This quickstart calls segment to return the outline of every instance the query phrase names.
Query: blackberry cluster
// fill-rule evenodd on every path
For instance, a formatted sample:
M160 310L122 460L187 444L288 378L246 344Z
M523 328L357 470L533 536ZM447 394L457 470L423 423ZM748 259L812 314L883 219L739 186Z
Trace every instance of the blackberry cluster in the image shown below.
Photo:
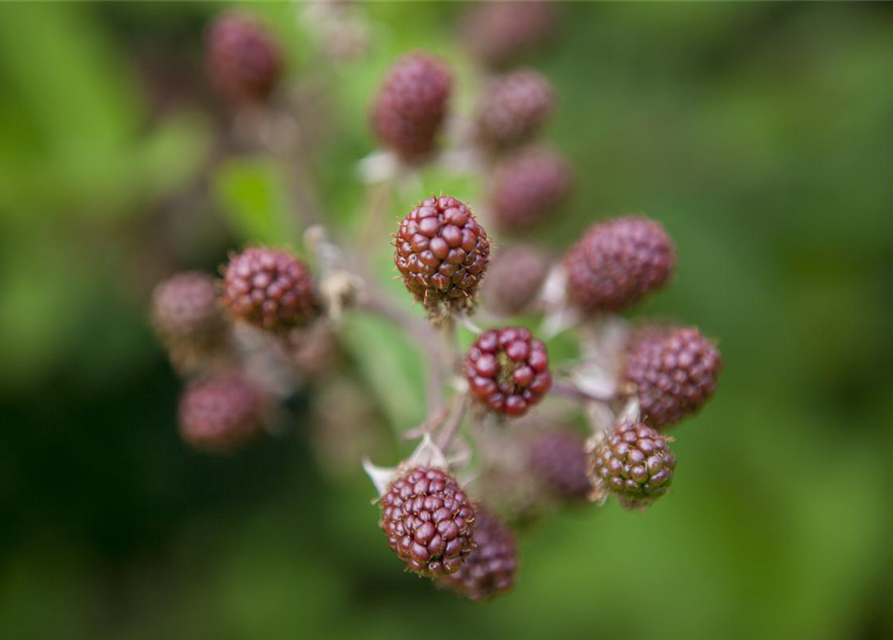
M530 0L523 2L481 2L474 6L466 15L462 25L462 33L465 44L480 61L489 66L502 67L513 62L519 57L544 45L554 36L557 24L557 12L554 2Z
M508 232L518 232L547 221L549 217L566 199L570 192L573 179L571 167L561 155L542 147L536 147L516 155L503 162L496 172L495 183L490 198L495 223L502 230Z
M436 139L444 121L452 88L452 76L447 66L440 60L424 52L414 52L399 59L389 72L378 92L372 107L371 116L373 130L382 143L408 160L414 160L428 155L434 150Z
M516 245L499 251L494 257L488 269L487 277L482 286L482 296L488 308L502 315L515 315L525 312L536 299L548 273L549 265L543 254L534 247L525 245Z
M263 399L261 393L247 379L235 374L231 374L195 381L188 386L181 397L179 408L180 431L184 440L195 448L207 452L229 452L249 441L263 431Z
M583 310L589 312L609 312L626 310L648 293L662 286L669 280L675 265L675 247L660 223L641 216L626 216L593 225L567 253L565 259L569 297Z
M591 453L589 473L597 494L611 493L617 497L622 506L631 509L644 508L668 491L673 478L676 462L675 456L671 451L665 438L654 429L637 422L621 424L597 443Z
M555 96L551 83L542 75L534 70L524 69L499 76L490 81L483 98L478 108L477 121L477 130L481 143L486 147L502 150L517 146L534 137L548 120L554 108Z
M210 74L215 85L230 100L236 102L259 102L267 99L276 86L282 73L282 57L277 45L263 26L251 17L241 13L230 13L217 18L209 29L207 41L207 61Z
M574 499L586 498L593 489L587 474L589 462L584 447L584 441L576 431L567 428L547 431L533 441L530 453L530 465L533 470L554 494L563 498Z
M394 481L380 498L381 514L380 527L387 536L390 547L407 565L410 570L427 577L435 577L456 572L474 548L474 525L476 516L473 506L455 479L445 471L418 466Z
M468 351L465 368L465 373L472 395L483 405L495 412L515 417L523 415L533 406L541 401L552 385L552 378L548 368L548 358L545 346L541 341L533 338L529 330L525 328L507 327L500 330L490 330L482 333Z
M152 317L154 326L161 337L167 341L186 342L195 345L208 345L216 342L224 331L225 325L217 299L217 290L214 278L206 274L190 271L180 273L156 285L152 295Z
M512 531L487 510L479 508L476 513L475 526L475 547L465 561L455 573L439 577L436 583L474 601L485 600L511 590L517 568L517 552Z
M406 288L433 314L444 308L450 312L473 308L474 297L489 261L490 247L487 235L467 206L450 195L425 200L412 210L401 223L395 239L395 263L402 276Z
M233 316L267 331L283 333L295 328L305 326L320 314L320 305L310 271L305 264L286 251L262 247L248 248L240 254L232 256L225 270L222 303Z
M647 331L640 339L635 341L626 359L623 377L635 385L643 416L655 427L669 425L696 411L713 395L723 363L719 350L694 327Z

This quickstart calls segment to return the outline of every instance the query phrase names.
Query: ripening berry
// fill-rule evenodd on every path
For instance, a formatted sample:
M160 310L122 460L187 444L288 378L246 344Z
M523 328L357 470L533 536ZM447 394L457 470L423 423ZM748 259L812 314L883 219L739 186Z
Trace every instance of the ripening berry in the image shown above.
M268 98L276 86L282 73L282 56L277 44L265 28L251 16L241 13L227 13L217 18L209 28L207 40L207 63L212 80L220 92L230 100L237 103L261 102Z
M487 276L482 285L482 297L488 309L502 315L516 315L526 312L536 299L548 273L549 264L544 255L535 247L524 245L516 245L497 251L488 267Z
M179 411L180 432L184 440L197 449L210 452L228 452L249 441L263 431L263 397L256 387L239 375L232 374L192 382L185 390L180 400Z
M384 80L373 102L371 113L372 128L379 140L407 160L414 160L430 154L434 149L445 118L452 89L452 75L446 64L437 58L425 52L413 52L399 59L393 66Z
M498 167L490 199L494 222L503 232L518 232L547 221L567 198L571 190L573 177L570 165L562 156L548 149L538 147L525 151L506 160Z
M217 298L217 290L215 280L211 275L190 271L177 274L159 283L153 291L151 312L153 323L158 333L164 340L179 343L188 343L195 346L209 345L218 341L224 330L225 324Z
M320 306L311 275L305 264L286 251L254 246L232 257L224 272L223 306L235 317L265 330L282 333L307 324L320 315Z
M473 601L481 601L509 591L513 588L515 574L517 569L517 554L513 532L495 516L485 509L477 508L474 529L475 547L460 568L455 573L438 578L437 584L464 596Z
M640 339L634 341L626 360L623 377L636 386L642 415L655 427L669 425L695 412L713 395L723 363L719 350L694 327L659 330L645 333Z
M666 439L655 430L638 422L623 424L607 434L595 446L590 455L590 476L597 497L612 494L617 497L622 506L631 509L644 508L668 491L673 478L676 462L675 456L670 449Z
M502 150L522 144L538 134L551 115L554 108L555 97L552 85L542 74L530 69L524 69L497 76L488 83L477 113L477 128L478 136L482 144L489 148Z
M482 333L468 351L465 367L465 374L470 386L470 392L482 405L495 412L514 417L524 415L529 408L540 402L551 387L552 381L548 366L548 358L545 345L539 340L533 338L529 330L525 328L507 327L499 330L490 330Z
M456 572L474 548L474 534L475 510L456 480L448 472L419 466L393 481L380 499L381 513L380 527L388 537L389 546L407 565L408 569L429 578Z
M612 312L627 309L648 293L662 286L669 280L675 265L675 246L659 222L640 216L626 216L592 225L583 236L566 254L567 290L569 297L583 310L589 312Z
M533 441L530 453L530 464L532 469L553 493L563 498L574 499L586 498L590 494L592 487L587 474L588 458L584 448L584 441L578 432L567 428L548 430Z
M489 261L490 245L485 230L480 226L469 208L458 200L450 196L426 199L412 210L401 223L395 239L395 263L401 274L406 288L434 315L441 309L451 312L473 308L474 297Z
M556 2L529 0L522 2L479 2L468 11L462 25L463 41L477 59L486 65L493 67L502 67L514 61L524 54L535 50L548 42L556 32L557 22Z

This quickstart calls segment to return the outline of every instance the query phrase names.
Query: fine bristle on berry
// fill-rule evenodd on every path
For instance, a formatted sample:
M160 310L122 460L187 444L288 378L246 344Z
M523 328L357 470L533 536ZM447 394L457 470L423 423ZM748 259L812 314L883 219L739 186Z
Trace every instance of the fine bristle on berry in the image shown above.
M490 330L482 333L468 351L465 367L465 374L470 386L471 394L484 406L494 412L514 417L524 415L528 409L541 401L552 385L552 378L548 368L548 358L545 346L541 341L533 338L529 330L525 328L507 327L499 330Z
M185 390L180 400L179 411L180 432L184 440L195 448L207 452L229 452L251 440L263 431L263 400L261 394L254 385L239 375L232 374L192 382Z
M490 247L486 232L478 223L470 209L460 201L449 195L425 200L412 210L401 223L395 241L395 263L402 276L406 288L435 316L444 310L448 313L471 309L475 301L474 297L489 261Z
M408 569L428 578L453 573L459 569L474 547L474 534L475 510L456 480L446 471L418 466L395 480L380 498L381 514L380 527L387 536L390 548L406 563Z
M594 489L594 497L603 498L610 494L615 495L623 507L630 509L640 509L646 507L669 490L674 474L676 459L669 447L667 439L655 430L640 423L625 423L598 439L591 448L589 472Z
M549 264L542 252L533 246L517 245L499 251L495 254L487 271L487 277L482 284L482 297L487 309L502 315L514 315L526 312L535 300L548 274Z
M587 475L588 457L584 449L584 439L573 429L562 429L550 430L542 434L531 444L530 463L533 470L552 492L560 497L571 499L586 498L592 490L592 486Z
M658 427L670 425L695 412L714 394L723 363L721 355L716 346L694 327L647 331L638 339L634 341L626 360L623 377L635 385L642 413L651 425Z
M554 108L555 98L553 87L547 79L538 72L528 69L524 69L499 76L490 81L478 109L477 118L477 130L480 141L486 147L498 150L502 150L520 145L537 135L549 118Z
M495 223L503 232L518 232L548 221L551 215L563 204L570 192L573 179L570 164L560 155L546 148L536 147L525 151L506 160L497 169L495 182L490 198Z
M675 265L675 247L661 224L653 220L638 216L627 216L592 225L565 256L568 296L585 312L608 312L625 310L652 291L661 287L669 280Z
M237 103L262 101L269 97L282 75L282 56L277 45L265 28L250 16L242 13L227 13L217 18L208 30L207 45L207 63L212 80L220 92L230 100Z
M384 80L375 98L371 112L371 120L374 133L385 146L391 148L406 160L415 160L431 153L434 149L445 118L452 89L452 75L448 67L438 58L423 52L414 52L403 57L395 63Z
M260 247L255 247L233 256L225 269L222 304L235 317L265 330L282 333L307 324L320 314L320 306L311 275L305 264L286 251Z
M517 568L517 554L513 532L495 516L485 509L478 508L475 521L475 547L456 573L438 578L437 584L465 597L473 601L485 600L511 590Z

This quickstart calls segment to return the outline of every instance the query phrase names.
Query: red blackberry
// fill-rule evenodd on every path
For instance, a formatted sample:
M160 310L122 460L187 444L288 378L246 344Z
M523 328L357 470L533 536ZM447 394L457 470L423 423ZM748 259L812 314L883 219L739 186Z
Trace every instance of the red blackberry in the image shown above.
M588 457L585 451L583 438L574 430L565 428L544 432L532 443L530 455L530 466L554 494L571 499L586 498L592 489L587 473L588 465Z
M642 414L655 427L671 424L696 411L713 395L723 363L719 350L695 328L671 328L646 333L634 343L626 360L623 377L636 386Z
M541 46L549 41L555 33L557 24L557 12L554 2L532 0L523 2L481 2L472 7L466 15L462 25L463 40L475 56L485 64L494 67L501 67L512 62L520 56Z
M545 345L533 337L527 328L506 327L500 330L492 330L482 333L468 351L464 374L469 382L472 395L481 403L492 411L512 416L521 416L531 407L541 401L552 385L552 379L548 367L548 358Z
M155 286L152 296L152 317L154 326L160 335L167 341L186 342L199 345L205 345L216 342L223 332L225 325L217 299L217 288L213 277L203 273L190 271L179 273Z
M477 129L480 140L485 146L497 149L504 149L516 146L528 140L537 134L553 112L555 98L554 91L550 82L538 72L528 69L524 69L499 76L490 81L478 110L477 119Z
M518 245L498 251L488 267L487 276L482 285L482 297L489 308L502 315L515 315L525 312L535 300L548 273L549 265L542 253L532 246Z
M240 254L232 256L225 270L223 304L233 316L266 330L277 332L286 332L296 327L304 326L319 315L320 307L311 274L305 264L286 251L260 247L246 249Z
M197 449L212 452L226 452L234 449L255 437L263 430L263 402L261 394L250 382L238 375L226 375L193 382L187 387L180 400L179 411L180 432L184 440Z
M380 88L372 106L371 117L373 131L384 145L391 148L406 159L413 160L427 155L433 151L437 136L445 118L452 89L452 76L448 67L441 60L423 52L413 52L399 59L391 69Z
M427 577L433 577L457 571L473 548L475 513L471 503L455 479L445 471L419 466L394 481L380 499L381 513L380 527L388 537L390 547L407 565L410 570Z
M584 311L621 311L631 306L649 292L662 286L667 282L675 266L675 247L660 223L641 216L628 216L594 224L568 252L565 259L569 297Z
M645 507L667 492L673 479L676 460L668 445L668 441L655 430L640 423L625 423L606 435L591 451L589 471L596 495L615 494L622 506L632 509Z
M401 223L395 239L395 263L401 274L406 288L434 315L443 308L449 312L472 308L474 296L488 263L490 248L486 232L477 222L470 209L460 201L450 196L426 199L412 210Z
M496 173L495 184L490 199L495 223L504 231L521 231L547 220L569 195L572 183L572 171L568 162L560 155L544 148L534 148L512 157L500 165Z
M238 13L227 13L215 19L208 32L207 45L207 63L212 80L223 95L235 102L257 102L265 100L272 92L279 80L282 72L282 56L276 43L264 27L249 15Z
M517 554L513 532L492 514L486 510L478 508L475 521L475 547L461 566L455 573L438 578L437 583L473 601L480 601L510 591L513 586L517 565Z

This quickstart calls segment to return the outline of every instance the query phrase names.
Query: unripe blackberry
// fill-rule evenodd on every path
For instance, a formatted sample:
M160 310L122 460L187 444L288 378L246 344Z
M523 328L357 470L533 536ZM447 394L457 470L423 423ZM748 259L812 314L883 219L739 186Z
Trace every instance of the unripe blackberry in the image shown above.
M525 414L529 408L540 402L552 385L552 379L548 367L548 358L545 345L539 340L533 338L529 330L525 328L507 327L500 330L490 330L482 333L468 351L464 373L470 385L471 394L483 405L495 412L515 417Z
M475 547L465 561L455 573L438 578L437 583L473 601L480 601L510 591L513 586L517 565L517 554L513 532L495 516L486 510L478 508L475 521Z
M233 316L263 329L274 332L284 332L307 324L319 315L320 307L311 274L305 264L286 251L254 246L232 257L224 272L224 290L222 303Z
M572 183L572 171L569 163L560 155L544 148L534 148L510 158L500 165L496 173L495 184L490 197L494 220L499 228L506 232L521 231L548 220L550 215L565 201L570 192Z
M520 56L539 47L548 42L555 33L557 22L557 13L554 2L529 0L522 2L480 2L469 10L463 21L462 30L463 40L475 57L488 66L501 67L511 63Z
M589 473L597 497L602 497L610 493L617 497L622 506L630 509L646 507L668 491L672 481L676 463L676 458L669 448L667 439L655 430L637 422L622 424L602 438L591 451Z
M696 411L713 395L723 363L719 350L695 328L689 327L646 333L633 344L626 360L623 377L636 386L642 415L655 427L671 424Z
M631 306L648 293L664 285L672 274L675 264L675 246L659 222L640 216L626 216L592 225L566 255L567 289L570 298L583 310L589 312L610 312L623 310Z
M450 196L426 199L412 210L401 223L395 239L395 263L401 274L406 288L434 315L441 310L452 312L473 307L474 297L489 260L490 247L486 232L477 222L470 209L460 201Z
M225 375L193 382L185 390L180 400L179 411L180 432L184 440L197 449L212 452L228 452L251 440L263 430L263 401L261 393L247 380L237 375Z
M197 346L205 346L216 342L220 338L225 326L218 301L216 283L212 276L198 272L189 271L177 274L159 283L153 291L151 313L154 326L164 341L188 342Z
M472 504L454 478L446 471L418 466L391 483L380 499L381 514L380 527L388 537L389 546L407 565L410 570L427 577L435 577L457 571L474 547L473 525L476 515Z
M515 315L525 312L535 300L548 273L549 265L544 255L534 247L523 245L517 245L498 251L488 267L487 276L482 285L482 296L487 307L501 315Z
M586 498L593 489L587 474L588 466L588 457L585 451L583 438L574 430L566 428L546 431L533 441L530 453L530 466L552 492L561 497L571 499Z
M212 80L222 94L234 102L260 102L269 97L279 80L282 72L282 55L276 43L264 27L249 15L238 13L227 13L217 18L210 27L207 40L207 63Z
M539 132L550 116L554 108L555 96L551 83L542 75L534 70L524 69L499 76L490 81L485 90L484 96L478 108L477 119L477 130L480 141L487 147L498 149L505 149L516 146L527 141Z
M437 136L445 118L452 89L452 76L448 67L441 60L423 52L413 52L399 59L390 70L379 90L372 106L371 117L373 131L382 143L409 161L426 156L434 150Z

